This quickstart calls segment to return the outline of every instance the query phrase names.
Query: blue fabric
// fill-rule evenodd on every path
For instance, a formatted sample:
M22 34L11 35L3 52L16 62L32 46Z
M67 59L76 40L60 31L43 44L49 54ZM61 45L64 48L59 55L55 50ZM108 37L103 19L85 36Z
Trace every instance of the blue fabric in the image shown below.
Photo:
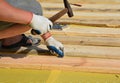
M57 56L61 58L64 57L64 52L60 50L53 46L47 46L48 49L53 51L59 55Z

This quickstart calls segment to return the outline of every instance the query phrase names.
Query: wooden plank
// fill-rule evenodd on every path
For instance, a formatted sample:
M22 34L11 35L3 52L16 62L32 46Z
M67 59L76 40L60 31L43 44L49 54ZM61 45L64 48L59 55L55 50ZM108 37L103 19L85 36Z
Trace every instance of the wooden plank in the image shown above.
M111 47L95 46L89 46L73 45L64 45L65 49L64 51L65 55L65 56L80 57L89 57L94 58L92 57L96 58L100 58L113 59L120 59L120 50L119 52L120 48L118 47ZM7 50L3 49L0 49L0 53L1 55L4 54L11 55L11 57L15 57L17 56L21 57L25 56L30 55L34 56L37 55L41 56L46 55L46 56L51 55L49 51L48 50L45 45L41 45L37 47L31 47L27 48L23 47L20 49L11 49ZM15 54L16 56L13 55ZM55 54L54 56L56 56Z
M29 57L20 58L14 59L16 58L6 57L1 57L0 60L0 68L14 68L31 69L35 69L54 70L52 69L57 70L62 70L79 71L91 72L108 73L116 73L120 74L120 64L117 63L120 63L120 60L104 59L89 58L85 58L71 57L60 58L49 56L27 56Z
M87 45L100 46L118 46L116 47L120 46L120 38L116 38L104 37L92 37L78 36L67 36L61 35L63 36L55 35L54 34L54 38L62 42L64 44L69 45L73 44L71 45Z
M102 19L100 18L100 19L92 19L91 17L90 19L85 19L84 17L83 19L70 19L70 18L62 18L57 21L56 21L56 23L60 23L60 24L76 24L76 25L87 25L87 26L93 26L96 27L97 26L97 27L101 27L101 28L108 27L108 28L111 28L112 27L112 28L119 28L120 27L119 22L120 20L119 19L113 20L113 19ZM96 18L96 17L93 17ZM88 17L87 17L88 18ZM92 19L92 20L91 19Z
M119 34L120 30L119 28L107 28L103 27L105 28L95 27L85 26L81 26L77 25L79 26L69 25L67 29L66 27L63 31L54 31L52 30L51 32L54 36L55 34L59 35L74 36L79 36L94 37L112 37L117 38L118 37L119 39L120 35L120 32Z
M80 46L76 45L66 45L65 48L65 55L68 56L72 56L87 57L91 57L100 58L104 58L109 59L107 58L111 59L109 58L113 59L111 58L116 59L120 59L119 57L120 55L120 51L119 53L120 48L118 47L110 47L96 46L82 46L78 45Z
M120 14L118 13L111 13L107 12L109 13L104 13L104 12L100 14L100 12L74 12L75 16L72 18L76 19L74 18L78 19L76 18L81 19L85 18L89 19L90 21L90 18L94 19L98 19L102 18L107 19L113 19L111 18L116 19L114 18L120 19ZM60 11L59 9L59 11L55 11L49 12L51 11L45 11L45 14L43 15L48 16L50 17L50 16L55 14L56 13ZM67 15L63 17L65 18L70 18L67 16ZM97 18L92 18L95 17ZM87 17L88 17L89 18L87 18Z

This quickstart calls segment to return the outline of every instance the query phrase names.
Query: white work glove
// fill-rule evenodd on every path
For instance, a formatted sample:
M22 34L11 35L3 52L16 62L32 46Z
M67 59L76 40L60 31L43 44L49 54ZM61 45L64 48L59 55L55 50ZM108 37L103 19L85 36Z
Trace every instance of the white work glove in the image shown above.
M50 20L43 16L33 14L33 17L30 23L31 28L32 26L32 32L31 30L32 34L38 34L42 35L42 34L46 33L52 28L53 24Z
M58 55L58 57L64 57L64 46L61 44L63 43L61 43L53 38L54 37L49 37L49 38L45 40L46 45L47 47L50 51L50 52Z

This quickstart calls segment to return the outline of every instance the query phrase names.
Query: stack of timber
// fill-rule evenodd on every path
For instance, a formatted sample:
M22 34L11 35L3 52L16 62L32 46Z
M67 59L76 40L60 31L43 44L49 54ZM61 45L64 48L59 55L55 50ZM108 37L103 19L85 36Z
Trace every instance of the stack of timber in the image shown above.
M96 10L93 11L99 12L98 14L91 14L92 8L95 9L95 7L91 5L86 5L85 8L89 7L88 11L87 9L86 9L83 14L81 8L80 11L76 11L77 16L73 17L74 18L69 18L66 16L57 21L57 22L65 24L70 24L61 30L51 30L51 32L55 39L59 40L60 41L64 44L65 50L65 57L63 58L59 58L50 54L43 41L42 39L41 45L37 46L29 47L27 48L23 47L19 49L12 49L8 50L0 49L0 67L3 68L16 68L35 69L39 69L58 70L83 71L90 72L109 73L116 73L120 74L120 28L113 28L114 24L118 27L119 25L117 22L119 21L119 17L118 12L115 14L112 13L113 9L116 13L119 10L114 9L115 7L105 6L109 9L111 9L111 15L107 14L100 13L101 10L102 8L102 11L104 10L101 5L97 5L96 4ZM59 8L53 7L57 5L55 4L56 5L46 3L46 6L43 2L42 6L43 5L45 12L44 12L47 17L53 16L55 12L58 12ZM110 23L111 21L112 26L113 27L103 26L102 25L106 25ZM72 25L75 24L78 20L78 24L82 24L83 20L84 21L83 25ZM114 17L112 16L117 15L115 20L118 20L114 22L113 21ZM61 8L62 10L61 3L56 6ZM25 34L30 35L30 31L29 31ZM52 8L47 9L48 6ZM97 8L101 8L99 11ZM94 25L100 25L95 27ZM89 25L93 25L94 26L87 26ZM34 36L37 37L41 37L39 36ZM101 21L101 19L103 20L105 21ZM75 10L74 6L73 9ZM89 10L90 9L91 6L91 10ZM72 20L76 19L75 20L75 21ZM67 23L65 22L68 21Z

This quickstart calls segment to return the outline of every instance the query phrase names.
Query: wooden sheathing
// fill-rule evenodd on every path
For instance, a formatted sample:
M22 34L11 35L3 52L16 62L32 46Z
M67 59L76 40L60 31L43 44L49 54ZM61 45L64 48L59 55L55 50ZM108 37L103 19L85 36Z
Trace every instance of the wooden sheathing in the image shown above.
M109 73L116 73L120 74L120 34L119 23L120 17L119 10L120 6L119 5L99 4L83 4L83 6L79 8L79 7L72 6L75 16L72 18L68 18L67 14L57 21L59 23L66 24L66 23L71 25L67 25L67 27L62 30L51 30L51 32L54 38L62 42L65 48L65 57L63 58L59 58L54 55L50 54L43 41L43 39L39 46L27 47L29 48L23 47L19 49L11 49L7 50L3 49L0 49L0 67L3 68L14 68L41 69L54 70L52 69L59 70L82 71L90 72ZM56 13L63 8L63 4L59 3L56 8L56 4L52 3L40 3L43 5L44 9L44 15L48 17L50 17ZM30 31L29 31L25 34L30 35ZM74 24L82 24L80 25L72 25ZM41 37L39 36L33 36L36 37Z

